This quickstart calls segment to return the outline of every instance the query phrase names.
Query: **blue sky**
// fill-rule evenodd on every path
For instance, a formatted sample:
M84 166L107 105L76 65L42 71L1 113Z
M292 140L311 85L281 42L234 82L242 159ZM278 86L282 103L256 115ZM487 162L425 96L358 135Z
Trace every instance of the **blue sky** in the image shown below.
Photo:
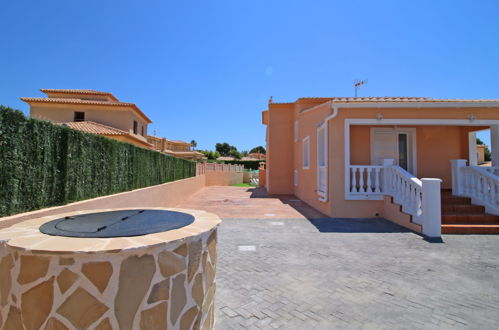
M172 139L197 140L199 149L213 149L216 142L229 142L243 151L264 143L265 128L261 123L261 114L271 94L276 101L284 102L307 96L353 96L352 80L368 78L369 82L360 92L360 96L423 96L439 98L499 98L499 1L463 0L441 1L276 1L270 0L190 1L186 0L112 1L18 1L0 1L0 46L0 70L1 76L0 103L28 112L28 106L17 98L24 96L42 96L39 88L72 88L93 89L112 92L121 100L136 103L154 122L149 132Z

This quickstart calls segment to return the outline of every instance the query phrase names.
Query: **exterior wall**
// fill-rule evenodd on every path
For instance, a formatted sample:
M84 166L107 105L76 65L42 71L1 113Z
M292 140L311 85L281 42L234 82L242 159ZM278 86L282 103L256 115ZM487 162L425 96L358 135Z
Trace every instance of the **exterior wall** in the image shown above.
M269 104L268 148L267 162L268 184L268 191L272 194L292 194L294 190L293 187L293 124L294 120L293 105L289 104Z
M480 130L480 127L437 126L415 126L397 126L400 128L416 128L416 146L417 172L412 174L420 178L439 178L443 180L442 185L443 189L451 188L451 171L450 160L455 159L468 159L468 150L467 131ZM374 165L371 160L371 129L374 127L394 127L392 126L362 126L350 126L350 163L353 165Z
M112 208L137 207L172 207L177 205L205 187L206 177L202 175L185 179L154 186L92 199L77 202L61 206L43 209L0 218L0 228L4 228L21 221L36 217L48 216L65 212L84 210L92 210Z
M307 113L298 114L299 110L320 104L328 100L311 101L282 104L269 104L268 114L263 112L263 122L268 120L267 135L267 144L268 150L267 163L268 173L267 188L270 194L292 193L313 207L330 216L355 218L378 216L387 212L383 201L357 201L345 200L345 119L375 119L379 113L383 119L454 119L469 120L470 115L479 120L499 120L499 112L493 108L383 108L382 104L377 108L340 108L337 116L329 121L328 128L329 139L328 154L329 197L327 203L319 202L316 192L317 168L316 150L317 146L316 125L332 112L329 106L324 106ZM449 188L451 183L450 176L450 159L468 158L467 135L469 131L484 129L486 127L449 127L419 126L416 131L417 147L417 177L438 177L443 179L443 188ZM350 164L370 164L370 132L369 127L350 126L351 146L355 146L350 159ZM310 169L306 170L302 169L302 140L306 135L310 136ZM294 118L298 119L299 133L298 140L295 144L293 137ZM293 169L298 171L298 187L293 187ZM290 153L291 154L293 167L288 166Z
M214 172L208 171L205 173L206 179L206 186L225 186L243 183L243 172Z
M478 164L484 163L485 161L485 145L477 145L476 149L477 153L477 158Z
M49 104L32 104L30 107L30 117L37 118L44 120L55 122L72 122L74 119L74 111L80 111L85 112L85 121L92 121L116 128L133 134L133 120L137 121L138 127L136 137L147 142L147 123L130 109L118 107L79 105ZM142 126L145 126L145 136L140 135Z
M422 229L421 225L411 222L411 216L402 212L401 210L401 206L393 203L391 197L385 196L383 203L383 207L381 215L384 218L416 232L418 233L422 233Z

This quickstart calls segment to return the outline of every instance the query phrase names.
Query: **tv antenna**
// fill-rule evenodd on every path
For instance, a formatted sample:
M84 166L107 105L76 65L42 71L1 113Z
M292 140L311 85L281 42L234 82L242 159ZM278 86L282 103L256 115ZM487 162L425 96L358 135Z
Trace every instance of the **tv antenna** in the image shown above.
M358 91L362 85L366 84L368 81L367 79L363 80L355 79L357 80L354 80L355 97L357 97Z

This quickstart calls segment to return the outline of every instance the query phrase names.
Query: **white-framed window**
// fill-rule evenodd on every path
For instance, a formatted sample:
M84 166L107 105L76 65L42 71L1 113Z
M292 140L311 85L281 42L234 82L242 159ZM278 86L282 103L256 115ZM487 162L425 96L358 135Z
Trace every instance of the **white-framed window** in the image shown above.
M298 123L297 119L294 123L294 142L297 142L298 140Z
M298 172L295 168L294 173L294 186L298 186Z
M310 167L310 137L308 136L302 140L302 163L303 169L309 169Z
M318 167L317 176L317 193L321 202L326 202L328 197L328 142L327 123L324 123L317 127L317 169Z

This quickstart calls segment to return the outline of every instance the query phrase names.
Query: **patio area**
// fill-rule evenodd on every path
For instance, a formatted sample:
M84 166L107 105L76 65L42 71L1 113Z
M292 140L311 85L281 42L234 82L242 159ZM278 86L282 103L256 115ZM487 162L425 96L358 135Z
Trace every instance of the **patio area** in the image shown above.
M262 190L234 187L207 187L179 207L197 208L216 213L224 219L219 230L216 306L217 310L216 329L305 329L309 327L316 329L347 328L446 328L453 327L494 328L499 321L499 236L477 235L459 236L443 235L443 243L429 243L420 236L383 219L363 219L357 220L327 219L292 196L269 197Z

